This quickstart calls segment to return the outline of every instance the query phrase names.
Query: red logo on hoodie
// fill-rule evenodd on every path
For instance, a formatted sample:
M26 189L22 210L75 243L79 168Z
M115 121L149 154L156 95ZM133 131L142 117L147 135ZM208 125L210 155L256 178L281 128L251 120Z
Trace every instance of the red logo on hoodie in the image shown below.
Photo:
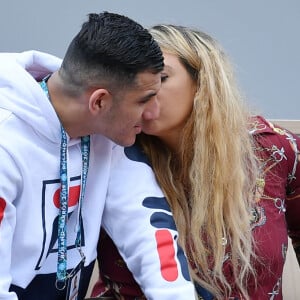
M6 201L2 198L0 198L0 225L4 216L4 212L6 205Z
M71 207L77 205L79 199L80 193L80 185L76 185L78 186L73 186L69 188L69 192L68 207ZM55 191L53 198L54 205L58 208L60 207L60 190L61 190L60 188Z

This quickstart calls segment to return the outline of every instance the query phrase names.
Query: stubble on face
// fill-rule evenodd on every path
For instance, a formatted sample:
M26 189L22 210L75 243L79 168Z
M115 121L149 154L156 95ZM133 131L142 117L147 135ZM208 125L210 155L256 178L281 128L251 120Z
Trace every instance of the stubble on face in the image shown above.
M112 104L109 112L107 112L106 119L106 124L110 124L110 126L106 126L106 135L115 142L123 146L130 146L135 142L136 134L140 134L142 127L143 119L146 115L151 118L157 116L159 110L156 98L155 99L161 85L161 75L148 72L144 72L139 74L138 74L134 85L129 88L125 88L117 92L112 94Z

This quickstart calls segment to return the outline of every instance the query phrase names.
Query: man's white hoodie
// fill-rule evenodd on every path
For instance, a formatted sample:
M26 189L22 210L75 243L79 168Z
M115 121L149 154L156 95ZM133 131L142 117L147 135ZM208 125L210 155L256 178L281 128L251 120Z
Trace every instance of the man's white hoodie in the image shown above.
M61 135L60 122L50 102L37 81L58 69L61 63L60 59L34 50L17 54L0 54L0 291L0 300L56 300L65 299L65 291L58 291L55 286L57 258L57 232L60 184L60 151ZM124 149L116 145L101 135L92 135L89 168L85 196L82 206L82 218L78 221L78 204L81 176L81 158L80 139L68 139L69 215L67 227L67 266L70 271L80 262L80 255L75 246L76 228L77 224L81 224L82 236L82 249L86 257L85 266L81 276L79 300L84 298L96 256L96 249L105 201L104 226L118 246L122 255L145 292L147 299L164 300L178 299L186 300L194 299L194 288L188 277L184 256L177 247L176 234L171 214L165 204L150 167L145 163L125 154ZM163 254L164 238L164 233L167 237L169 249L173 248L175 255ZM168 269L168 259L171 259L172 270Z
M60 147L61 139L60 122L49 100L38 83L44 76L57 70L62 60L47 54L31 51L18 54L0 54L0 260L0 300L17 300L16 292L20 299L63 299L64 292L59 292L55 287L55 282L57 259L57 218L59 210L60 172ZM96 248L108 183L113 143L103 136L95 135L91 137L90 165L80 223L82 231L82 248L86 258L81 285L84 292L88 284L89 277L96 255ZM70 139L68 143L69 213L67 240L68 249L67 258L68 270L73 268L80 262L80 255L75 246L76 228L78 221L78 199L80 191L82 156L81 157L80 139Z

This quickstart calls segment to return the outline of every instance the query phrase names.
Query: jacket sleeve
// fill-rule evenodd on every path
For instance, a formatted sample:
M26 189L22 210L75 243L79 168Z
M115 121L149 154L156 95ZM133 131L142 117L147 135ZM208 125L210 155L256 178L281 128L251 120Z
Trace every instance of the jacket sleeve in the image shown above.
M288 232L289 236L292 240L292 242L297 258L299 266L300 264L300 137L289 132L289 137L285 140L286 146L285 148L290 150L287 154L289 161L289 171L287 184L286 191L286 219L288 228Z
M1 261L0 266L0 299L7 300L16 300L17 298L16 294L8 291L12 281L12 277L10 269L12 257L11 258L12 242L15 229L16 217L16 209L12 201L17 198L17 190L16 186L19 186L21 179L14 162L6 151L0 148L0 257Z
M103 227L113 240L131 272L143 291L147 299L171 300L176 299L180 300L195 299L195 290L189 276L186 259L177 242L178 234L169 206L156 181L153 172L146 159L138 148L134 146L127 148L116 147L113 155L114 159L103 218Z
M275 199L285 199L284 204L282 208L285 213L285 217L288 234L292 241L297 257L299 264L300 260L300 151L300 137L286 129L267 121L262 116L258 116L253 119L252 124L253 128L252 132L258 145L256 152L258 157L262 157L266 167L267 171L267 184L264 191Z

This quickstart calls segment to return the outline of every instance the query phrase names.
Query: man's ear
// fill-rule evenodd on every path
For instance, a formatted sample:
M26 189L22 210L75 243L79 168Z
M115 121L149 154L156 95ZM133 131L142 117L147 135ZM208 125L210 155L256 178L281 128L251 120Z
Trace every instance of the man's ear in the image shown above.
M89 98L89 109L92 114L96 114L104 112L110 108L111 106L112 100L112 96L107 89L99 88L101 89L97 89L92 92Z

